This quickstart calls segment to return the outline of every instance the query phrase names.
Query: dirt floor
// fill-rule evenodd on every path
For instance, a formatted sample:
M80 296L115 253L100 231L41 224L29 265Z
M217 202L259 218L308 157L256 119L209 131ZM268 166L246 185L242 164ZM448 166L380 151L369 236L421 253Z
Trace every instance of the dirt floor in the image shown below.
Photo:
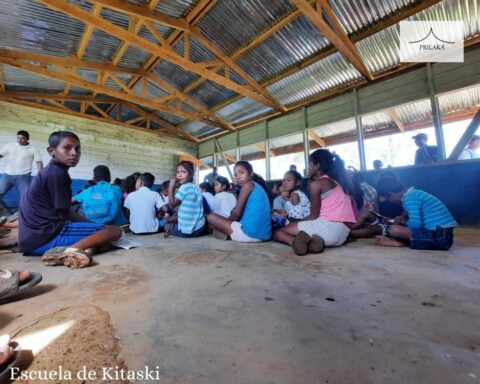
M288 247L270 242L256 245L245 245L206 237L198 239L165 238L161 235L134 237L143 247L132 250L118 250L95 257L95 266L81 270L43 266L38 258L24 257L18 254L0 255L1 267L33 270L43 274L44 281L28 293L0 305L1 333L16 334L24 349L35 355L28 370L63 370L63 379L42 380L41 382L108 382L211 383L279 383L474 383L480 381L480 230L462 229L457 232L455 245L450 252L413 251L408 249L388 249L375 246L372 240L362 240L337 249L329 249L322 254L303 257L294 256ZM84 371L96 376L91 379L75 376ZM64 377L67 370L73 377Z

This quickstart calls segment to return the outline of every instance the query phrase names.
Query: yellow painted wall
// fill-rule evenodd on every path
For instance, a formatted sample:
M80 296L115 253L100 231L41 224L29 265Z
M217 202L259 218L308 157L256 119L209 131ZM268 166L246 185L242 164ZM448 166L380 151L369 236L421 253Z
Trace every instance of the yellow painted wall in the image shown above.
M29 132L31 144L37 147L40 151L44 165L50 160L46 150L48 136L53 132L59 130L67 130L75 132L80 137L82 148L82 155L79 165L69 171L72 178L81 179L91 179L93 168L97 165L103 164L109 167L113 178L118 177L122 178L136 171L143 172L151 172L156 178L156 183L160 183L174 176L176 164L180 155L185 155L197 157L198 145L194 143L152 133L140 131L117 125L99 122L74 116L27 107L5 102L0 102L0 146L16 141L17 130L25 130ZM6 163L6 158L0 160L0 173L4 170Z

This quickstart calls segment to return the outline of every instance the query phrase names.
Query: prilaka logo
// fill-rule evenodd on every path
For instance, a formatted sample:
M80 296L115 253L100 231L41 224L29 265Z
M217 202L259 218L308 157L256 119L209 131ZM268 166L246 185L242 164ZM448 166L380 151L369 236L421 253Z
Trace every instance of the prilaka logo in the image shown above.
M463 62L463 43L464 39L463 28L463 21L402 21L400 24L400 47L399 54L401 62Z
M421 43L420 46L420 50L432 50L437 51L446 49L446 44L455 44L455 41L447 41L443 40L437 36L433 30L431 27L427 35L422 39L415 41L411 41L408 43L413 44L417 44ZM430 36L434 38L437 42L436 44L430 44L426 43Z

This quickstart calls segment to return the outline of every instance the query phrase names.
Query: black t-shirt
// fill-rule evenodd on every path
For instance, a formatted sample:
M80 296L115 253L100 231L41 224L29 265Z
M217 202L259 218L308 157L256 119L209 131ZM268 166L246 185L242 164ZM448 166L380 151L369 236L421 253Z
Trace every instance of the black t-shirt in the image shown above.
M22 196L19 209L19 243L20 249L24 252L31 251L48 242L54 238L61 230L64 223L64 219L59 211L70 210L72 197L71 188L71 179L68 173L68 167L53 160L36 175L27 191Z

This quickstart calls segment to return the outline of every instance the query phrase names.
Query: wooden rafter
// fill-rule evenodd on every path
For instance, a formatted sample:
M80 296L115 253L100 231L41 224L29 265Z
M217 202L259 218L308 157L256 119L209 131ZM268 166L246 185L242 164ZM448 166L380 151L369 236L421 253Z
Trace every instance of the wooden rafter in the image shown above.
M309 131L308 134L309 137L313 140L321 147L325 147L326 145L325 141L313 131Z
M102 18L85 11L78 7L60 0L38 0L51 8L66 14L89 25L93 26L144 50L182 67L186 70L197 74L204 77L240 94L253 99L260 103L268 105L275 109L278 107L264 96L219 75L212 71L207 70L200 65L184 58L168 49L157 45L109 22Z
M95 97L91 95L65 95L63 92L54 94L52 93L23 92L22 92L8 91L10 92L0 92L0 95L7 96L11 98L30 99L41 99L45 100L49 99L59 101L70 101L103 103L107 103L122 102L122 100L110 97L100 96Z
M88 105L98 113L105 118L109 120L113 120L109 115L94 103L93 102L89 102Z
M387 110L387 111L389 115L395 123L400 131L403 132L405 132L405 128L403 123L394 108L391 108Z
M185 42L183 58L188 59L190 36L192 36L217 57L229 68L239 74L246 81L249 86L267 99L277 110L286 111L285 107L279 103L245 71L230 58L223 53L218 47L205 37L201 31L197 27L189 25L185 19L174 19L176 23L171 23L165 20L165 15L151 10L144 6L135 5L115 0L97 0L101 3L116 10L144 19L144 23L160 42L163 47L172 51L170 46L166 47L166 40L158 36L159 35L155 28L149 23L153 21L158 23L162 23L171 27L183 30ZM178 27L179 22L184 28ZM228 80L228 75L224 77Z
M175 115L182 116L188 119L197 120L204 122L211 125L217 125L217 123L197 112L187 112L180 109L153 102L150 100L142 98L134 94L133 95L121 92L89 81L77 75L58 71L54 71L43 66L36 66L20 60L2 57L0 57L0 62L6 64L50 78L74 85L117 98L123 100L132 102L150 108L158 110Z
M178 139L184 139L191 141L195 141L185 138L187 137L182 137L180 133L174 134L168 131L162 130L149 130L145 128L135 126L116 121L109 120L102 117L97 116L80 112L69 110L64 106L62 108L33 102L9 97L3 94L0 94L0 99L16 104L35 108L69 115L73 116L80 117L91 120L103 122L111 124L119 125L133 129L142 131L147 132L158 135L165 135L174 137Z
M90 25L86 25L84 33L79 43L77 50L77 55L76 55L78 59L82 59L86 49L87 45L94 30L94 27ZM96 3L93 8L92 13L92 14L96 16L100 15L102 8L101 4Z
M0 65L0 89L1 91L5 91L6 87L5 89L5 84L3 71L3 67L4 66Z
M330 15L326 8L330 9L327 1L321 0L322 9L329 16L329 20L333 23L335 30L332 29L324 20L321 14L317 13L313 7L305 0L291 0L303 14L315 25L322 35L326 37L347 59L363 76L372 81L373 77L361 58L360 54L355 46L348 37L345 31L333 14L332 11Z
M386 18L370 28L350 37L351 43L356 43L365 39L372 35L393 25L440 2L442 0L426 0L397 11L394 15ZM261 83L262 86L267 86L277 82L292 74L313 64L328 56L337 52L336 46L330 46L301 61L294 64ZM287 106L290 110L295 109L302 105L306 105L316 100L324 99L323 95L316 95L312 100L308 99L296 104ZM238 100L242 97L240 96L235 96L218 104L211 108L212 111L217 111L226 105ZM391 71L389 70L384 73L376 74L375 79L383 77ZM465 47L469 44L474 43L473 39L470 39L465 42ZM269 117L278 114L274 112L268 115ZM408 66L415 65L408 62Z
M224 155L225 159L232 163L236 163L236 158L232 156L225 152L223 152L223 157Z
M121 73L146 76L146 72L141 69L127 68L105 63L99 63L91 61L87 61L75 58L61 57L57 56L40 54L6 49L0 49L0 57L5 57L22 60L36 62L46 65L52 65L70 68L79 68L118 73Z
M266 152L266 147L264 143L258 143L254 145L261 150L261 151ZM274 150L270 149L270 151L269 152L271 157L277 156L276 155L276 154Z

